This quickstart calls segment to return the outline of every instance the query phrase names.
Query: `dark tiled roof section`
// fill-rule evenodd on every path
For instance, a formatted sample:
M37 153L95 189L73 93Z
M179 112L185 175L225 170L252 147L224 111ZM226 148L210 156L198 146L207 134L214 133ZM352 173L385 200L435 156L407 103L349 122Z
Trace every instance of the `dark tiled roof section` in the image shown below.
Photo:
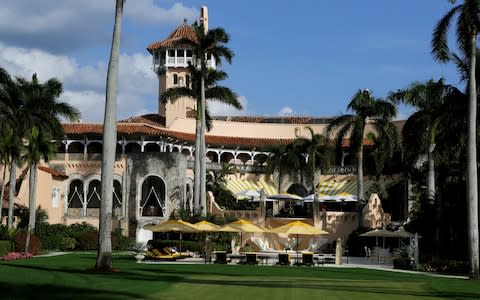
M51 174L52 176L57 177L64 179L69 178L67 177L69 176L62 172L60 172L52 168L47 167L43 166L39 166L38 169Z
M154 126L161 127L165 127L165 117L161 116L158 114L145 114L147 115L137 116L131 117L127 119L119 121L119 123L142 123Z
M197 39L196 34L192 27L184 23L176 29L164 40L155 42L148 45L147 49L151 54L155 50L163 48L181 48L187 45L181 45L177 43L182 39L187 39L196 43Z

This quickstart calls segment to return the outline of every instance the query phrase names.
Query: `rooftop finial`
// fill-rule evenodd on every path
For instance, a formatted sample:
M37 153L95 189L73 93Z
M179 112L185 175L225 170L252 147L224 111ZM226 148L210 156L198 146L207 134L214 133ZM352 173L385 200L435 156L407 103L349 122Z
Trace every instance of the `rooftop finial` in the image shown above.
M187 24L187 18L184 18L184 24Z

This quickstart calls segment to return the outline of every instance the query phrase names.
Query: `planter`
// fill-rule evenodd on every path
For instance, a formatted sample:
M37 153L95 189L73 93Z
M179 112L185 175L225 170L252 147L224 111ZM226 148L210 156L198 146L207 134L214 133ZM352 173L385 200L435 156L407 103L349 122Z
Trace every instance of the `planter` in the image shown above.
M137 261L138 262L142 262L144 260L145 256L144 254L140 253L136 254L134 257Z

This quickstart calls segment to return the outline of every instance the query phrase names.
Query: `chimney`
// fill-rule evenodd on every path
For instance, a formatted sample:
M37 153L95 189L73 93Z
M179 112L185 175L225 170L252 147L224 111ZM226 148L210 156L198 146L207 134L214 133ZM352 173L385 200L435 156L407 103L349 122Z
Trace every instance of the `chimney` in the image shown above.
M207 31L208 33L208 10L207 6L203 6L201 7L200 16L200 23L203 24L206 33Z

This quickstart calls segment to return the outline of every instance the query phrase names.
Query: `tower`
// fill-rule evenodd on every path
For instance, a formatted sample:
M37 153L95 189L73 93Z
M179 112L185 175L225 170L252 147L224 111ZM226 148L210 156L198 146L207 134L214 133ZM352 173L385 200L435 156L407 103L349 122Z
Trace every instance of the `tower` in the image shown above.
M159 84L158 109L158 113L165 118L165 124L168 128L176 118L186 118L189 111L195 111L195 100L188 97L182 97L178 99L173 103L169 102L164 104L160 102L160 95L166 90L173 87L191 87L191 77L188 71L188 63L194 64L194 56L191 48L186 44L182 44L178 42L185 39L195 42L197 40L195 31L193 27L187 24L186 18L183 24L176 28L166 39L151 44L146 48L152 56L153 70L157 75ZM200 21L206 30L208 30L208 10L206 6L202 6L200 12ZM209 62L209 66L214 68L215 64L213 60Z

